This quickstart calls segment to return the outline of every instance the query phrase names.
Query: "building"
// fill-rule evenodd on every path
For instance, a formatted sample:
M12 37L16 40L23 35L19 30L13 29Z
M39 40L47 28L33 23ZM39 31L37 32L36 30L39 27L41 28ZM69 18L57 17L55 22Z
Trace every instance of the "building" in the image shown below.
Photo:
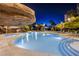
M79 3L77 3L77 13L79 16Z
M65 22L71 22L75 20L76 19L74 15L70 16L66 14L65 13L64 18Z
M65 22L69 22L73 21L73 18L74 20L76 16L79 16L79 3L77 3L76 8L75 10L71 10L67 11L65 15L64 16Z
M0 26L3 26L6 27L6 29L20 28L18 26L30 25L30 24L33 24L36 21L36 18L35 18L35 11L30 8L27 6L23 4L20 4L20 3L0 3ZM2 27L1 27L1 30L2 30ZM7 27L6 26L7 26Z
M0 6L0 25L5 25L10 26L8 25L12 26L10 25L14 26L23 25L28 25L34 23L36 19L35 18L35 11L28 7L22 4L16 3L1 3Z

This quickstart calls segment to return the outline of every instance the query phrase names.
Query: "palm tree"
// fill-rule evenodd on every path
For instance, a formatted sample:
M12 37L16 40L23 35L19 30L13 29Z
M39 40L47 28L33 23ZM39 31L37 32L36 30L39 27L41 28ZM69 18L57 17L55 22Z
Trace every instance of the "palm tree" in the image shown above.
M52 20L49 21L51 25L56 25L54 21Z
M54 21L52 20L49 21L51 25L51 30L52 29L56 29L54 27L56 25ZM53 28L52 27L53 26Z

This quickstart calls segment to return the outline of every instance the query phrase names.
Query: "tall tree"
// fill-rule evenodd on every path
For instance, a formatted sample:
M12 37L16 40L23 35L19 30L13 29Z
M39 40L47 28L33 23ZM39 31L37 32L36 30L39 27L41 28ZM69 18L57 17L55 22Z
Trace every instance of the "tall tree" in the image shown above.
M49 21L51 25L56 25L54 21L52 20Z

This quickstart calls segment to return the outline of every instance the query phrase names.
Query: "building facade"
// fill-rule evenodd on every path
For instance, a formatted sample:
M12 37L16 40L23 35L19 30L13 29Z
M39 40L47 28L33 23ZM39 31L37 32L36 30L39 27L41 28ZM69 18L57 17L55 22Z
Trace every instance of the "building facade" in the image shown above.
M9 25L7 26L11 25L9 26L13 25L12 26L24 25L28 25L34 23L36 20L35 15L35 11L28 7L22 4L18 3L1 3L0 6L0 25Z
M10 32L13 32L13 31L16 32L17 30L20 30L21 28L19 28L18 26L30 25L33 24L36 21L36 18L35 18L35 11L30 8L27 6L23 4L20 4L20 3L0 3L0 32L2 32L2 31L5 32L6 31L5 29L9 30ZM11 31L10 31L11 30Z

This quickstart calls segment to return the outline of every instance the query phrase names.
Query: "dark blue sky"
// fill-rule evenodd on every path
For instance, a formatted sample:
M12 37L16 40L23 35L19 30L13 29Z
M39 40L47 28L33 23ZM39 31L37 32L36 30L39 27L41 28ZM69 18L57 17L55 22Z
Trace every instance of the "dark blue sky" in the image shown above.
M36 19L36 23L39 24L44 24L44 23L49 25L49 21L52 20L57 24L61 22L62 21L64 21L64 15L67 11L72 9L76 9L76 4L72 4L64 3L66 4L62 3L64 4L58 4L54 3L56 4L52 3L26 3L28 4L24 4L26 5L33 9L34 11L35 9Z

